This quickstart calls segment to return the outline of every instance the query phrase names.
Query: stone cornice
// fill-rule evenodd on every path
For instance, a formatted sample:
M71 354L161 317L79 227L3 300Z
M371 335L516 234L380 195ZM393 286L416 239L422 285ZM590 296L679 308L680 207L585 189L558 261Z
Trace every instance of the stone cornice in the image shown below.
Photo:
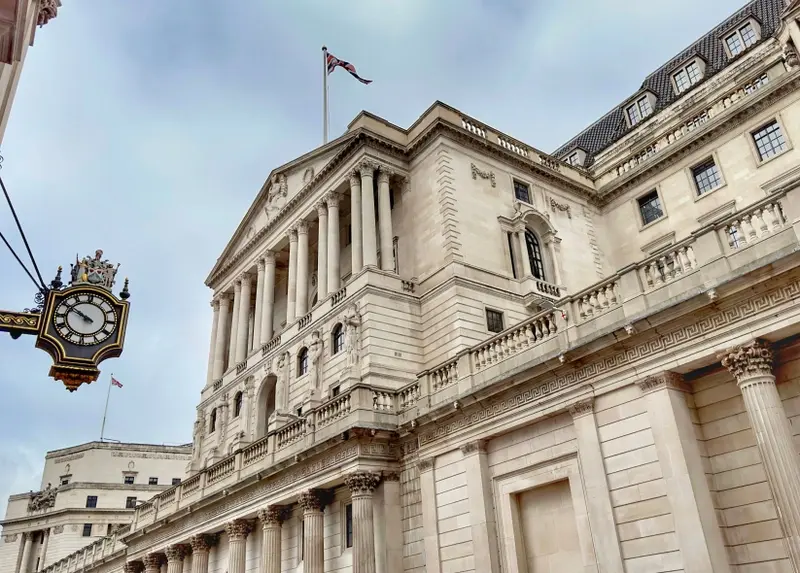
M191 445L172 446L151 444L129 443L94 442L87 443L62 449L49 451L45 457L46 460L88 451L93 450L112 450L138 452L187 454L191 457Z
M132 515L134 510L122 507L118 508L66 508L35 515L24 516L0 520L0 526L4 527L13 526L23 526L29 522L36 524L35 529L39 529L44 525L52 526L62 524L69 524L65 519L72 515L80 515L82 520L88 515L99 515L106 516L114 514L122 517Z

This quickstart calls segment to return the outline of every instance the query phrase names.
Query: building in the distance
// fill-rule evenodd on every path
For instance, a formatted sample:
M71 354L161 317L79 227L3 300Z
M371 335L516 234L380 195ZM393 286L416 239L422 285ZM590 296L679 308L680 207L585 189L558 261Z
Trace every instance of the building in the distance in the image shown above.
M46 571L242 573L538 573L585 572L787 573L800 571L800 202L800 1L753 0L644 79L640 89L554 153L547 154L438 101L407 129L361 112L342 137L274 169L206 280L214 292L208 375L198 403L191 475L137 508L131 526L48 567Z
M164 490L179 484L191 452L191 446L171 446L102 442L91 442L77 446L48 452L46 456L40 491L12 495L9 499L5 517L0 523L2 530L0 545L0 570L4 573L30 573L39 571L81 548L107 536L121 526L129 524L137 504Z

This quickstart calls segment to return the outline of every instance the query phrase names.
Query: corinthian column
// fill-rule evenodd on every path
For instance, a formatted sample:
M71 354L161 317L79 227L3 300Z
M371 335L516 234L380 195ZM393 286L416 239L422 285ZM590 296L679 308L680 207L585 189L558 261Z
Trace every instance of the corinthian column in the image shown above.
M796 571L800 571L800 460L793 443L791 428L776 387L776 381L772 369L773 356L767 342L757 340L729 351L722 357L722 363L734 376L742 393L749 420L757 440L757 444L778 511L778 517L787 541L790 558Z
M318 253L317 260L318 265L317 272L317 282L318 290L317 301L320 302L328 295L328 273L327 269L328 265L328 211L327 206L323 201L317 204L318 220L319 220L318 229L318 242L317 249Z
M273 251L266 251L264 255L265 275L262 309L262 315L260 335L260 345L266 344L273 338L274 305L275 273L275 257Z
M302 493L299 497L298 502L303 509L304 531L303 545L304 557L304 573L324 573L324 542L323 519L323 504L319 491L309 490Z
M156 553L151 553L144 556L143 560L144 564L144 573L160 573L160 568L163 561L163 555Z
M244 272L240 278L241 285L240 296L240 302L238 310L238 319L236 349L236 355L235 360L237 365L246 361L249 324L251 292L251 274Z
M363 264L362 220L361 193L361 182L357 170L350 174L349 181L350 185L351 209L351 245L352 267L351 273L353 276L362 270Z
M309 277L309 259L308 226L305 221L300 221L297 225L298 246L297 251L297 262L296 315L298 318L304 316L307 312Z
M213 340L215 344L212 379L214 381L222 378L225 370L225 355L226 329L228 325L230 305L230 296L226 293L222 293L218 299L219 309L219 314L217 322L217 330Z
M176 544L167 547L165 551L167 560L167 573L183 573L183 566L185 557L188 555L190 548L182 544Z
M394 271L393 237L389 180L392 172L384 167L381 166L378 177L378 210L381 262L381 270Z
M245 573L246 561L246 540L248 535L252 529L252 522L248 520L236 520L226 524L226 530L229 542L228 569L228 573Z
M281 573L281 534L282 522L285 518L286 510L283 506L271 505L258 512L258 517L262 524L262 562L261 573Z
M37 571L41 571L45 566L46 560L46 556L49 542L50 534L51 530L48 528L43 531L44 538L39 560Z
M233 307L231 315L231 324L229 342L228 368L236 364L236 351L238 338L237 334L239 323L239 309L241 301L241 283L238 278L234 283L234 298Z
M357 472L345 476L344 480L352 495L353 521L353 573L375 573L376 569L375 562L375 546L373 516L373 493L380 481L380 475L370 472Z
M257 276L256 295L254 317L253 340L252 348L257 348L261 346L261 336L264 305L263 302L263 296L265 277L265 263L263 259L257 260Z
M123 566L123 573L141 573L143 570L143 566L141 562L137 561L132 561L130 562L126 562ZM60 573L61 571L60 566L57 570Z
M216 349L216 340L218 335L219 325L220 305L219 300L215 298L211 303L213 314L211 335L208 361L207 378L207 386L212 383Z
M363 262L364 266L377 266L377 243L375 213L374 191L373 174L374 176L375 165L369 161L365 161L360 166L362 198L361 204L362 208L363 242Z
M327 259L327 284L329 293L336 293L340 288L340 240L339 229L340 225L339 214L339 195L334 192L330 192L326 198L328 210L328 233L327 246L328 250Z
M209 554L210 548L216 543L216 537L211 535L200 534L191 537L190 541L192 552L192 573L208 573L209 567Z
M286 322L287 326L293 322L297 315L296 309L297 285L297 251L298 237L295 229L290 229L288 233L289 245L289 264L287 284L287 311Z

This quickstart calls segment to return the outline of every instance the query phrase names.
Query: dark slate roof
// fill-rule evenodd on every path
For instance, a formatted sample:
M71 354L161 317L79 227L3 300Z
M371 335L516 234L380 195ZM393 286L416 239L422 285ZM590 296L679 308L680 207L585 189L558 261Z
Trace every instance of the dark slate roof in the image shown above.
M752 15L761 25L761 36L762 40L772 37L780 23L782 13L785 7L785 0L753 0L646 78L639 91L649 90L658 98L654 115L688 93L676 95L671 82L671 75L679 64L695 55L702 57L707 62L703 81L709 78L731 63L724 49L724 39L719 35L740 21ZM594 160L594 156L620 139L632 129L627 126L622 105L619 105L553 153L557 157L562 158L569 152L577 148L583 149L587 155L586 164L587 168Z

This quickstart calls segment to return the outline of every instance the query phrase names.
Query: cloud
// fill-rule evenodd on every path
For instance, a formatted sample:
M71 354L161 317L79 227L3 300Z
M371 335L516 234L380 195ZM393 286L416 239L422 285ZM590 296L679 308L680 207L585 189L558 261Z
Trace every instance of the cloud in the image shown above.
M85 0L64 3L57 18L38 31L27 59L3 145L2 176L12 194L47 281L58 266L101 247L131 280L132 310L125 354L104 364L101 380L72 394L47 377L49 358L28 340L0 336L0 433L0 496L38 488L44 452L98 438L110 371L126 385L112 393L106 435L126 441L179 443L190 441L196 403L205 381L211 314L203 281L271 169L321 144L321 45L350 62L375 83L366 88L339 70L330 77L331 130L337 136L361 109L367 109L407 127L437 98L540 149L551 151L639 87L645 76L741 5L739 0L680 1L640 4L619 0L524 1L454 0L353 0L343 4L316 0L198 3L191 0L120 2ZM19 310L32 304L33 287L8 255L2 255L0 306ZM0 208L0 229L12 236L13 224L6 210Z

